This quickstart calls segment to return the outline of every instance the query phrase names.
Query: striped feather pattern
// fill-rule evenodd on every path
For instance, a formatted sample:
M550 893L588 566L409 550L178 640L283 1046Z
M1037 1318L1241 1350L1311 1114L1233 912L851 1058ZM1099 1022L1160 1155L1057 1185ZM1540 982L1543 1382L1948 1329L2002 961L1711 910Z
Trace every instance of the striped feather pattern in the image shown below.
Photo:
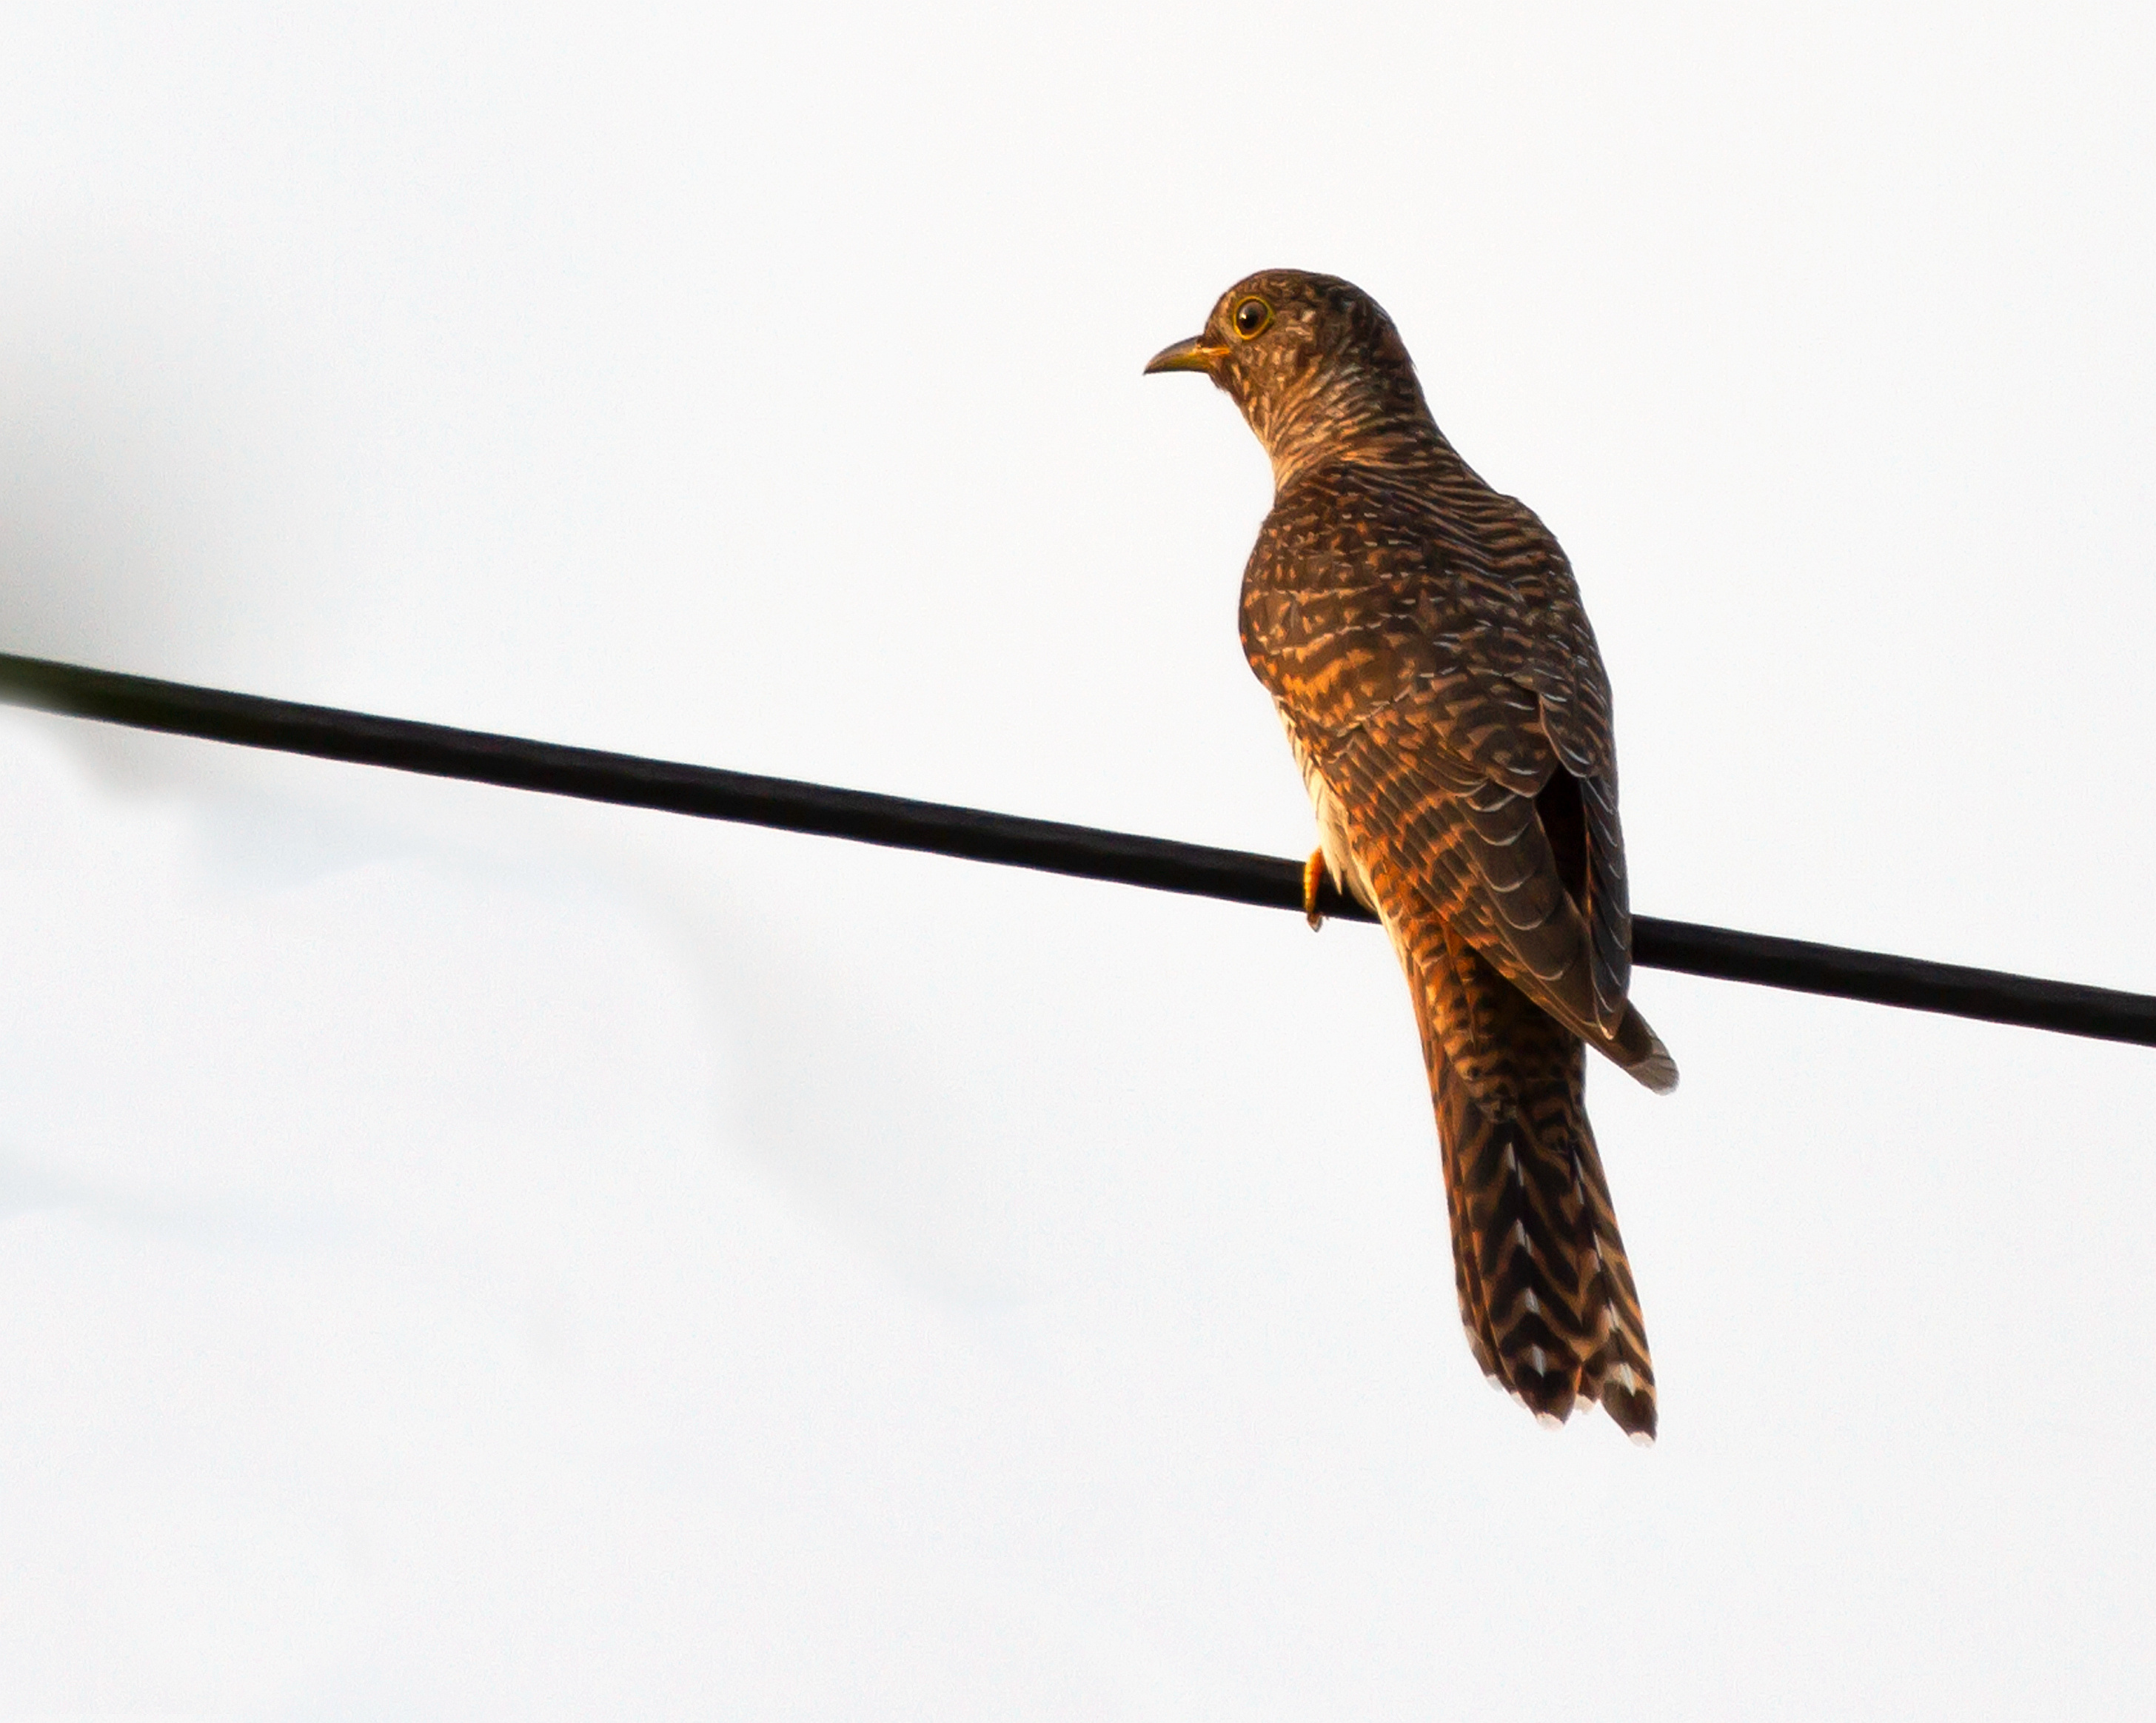
M1628 1433L1652 1438L1656 1393L1640 1309L1584 1103L1584 1049L1590 1045L1652 1088L1674 1087L1675 1063L1630 1000L1630 925L1608 680L1567 558L1532 510L1491 490L1457 456L1431 418L1403 343L1374 301L1337 279L1276 270L1250 278L1224 296L1194 351L1238 404L1273 460L1276 496L1245 574L1240 627L1248 661L1275 699L1312 795L1334 879L1378 911L1409 982L1437 1118L1461 1314L1477 1363L1539 1415L1562 1422L1577 1405L1599 1403ZM1269 314L1245 337L1236 314L1255 296Z

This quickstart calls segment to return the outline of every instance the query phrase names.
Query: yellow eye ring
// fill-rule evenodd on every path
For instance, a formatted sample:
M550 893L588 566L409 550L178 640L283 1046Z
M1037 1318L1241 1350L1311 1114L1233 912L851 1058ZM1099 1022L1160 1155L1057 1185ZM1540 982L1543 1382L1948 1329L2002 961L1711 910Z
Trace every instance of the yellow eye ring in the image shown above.
M1237 334L1245 340L1253 339L1269 327L1273 318L1273 310L1264 300L1255 296L1244 298L1235 307L1230 321Z

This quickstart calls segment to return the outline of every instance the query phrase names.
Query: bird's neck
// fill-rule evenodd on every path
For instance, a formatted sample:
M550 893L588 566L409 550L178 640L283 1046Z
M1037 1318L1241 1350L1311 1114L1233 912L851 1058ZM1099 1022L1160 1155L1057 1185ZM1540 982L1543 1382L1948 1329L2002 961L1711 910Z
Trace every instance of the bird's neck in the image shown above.
M1337 373L1313 378L1303 385L1252 403L1247 416L1272 461L1276 496L1310 473L1341 463L1411 471L1450 471L1462 464L1439 429L1411 376L1403 387L1386 380Z

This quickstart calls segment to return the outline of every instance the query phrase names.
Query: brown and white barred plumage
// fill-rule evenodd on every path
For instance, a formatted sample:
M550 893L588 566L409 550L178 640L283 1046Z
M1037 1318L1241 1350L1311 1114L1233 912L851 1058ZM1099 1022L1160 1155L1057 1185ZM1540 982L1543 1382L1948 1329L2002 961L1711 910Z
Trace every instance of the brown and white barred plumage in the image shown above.
M1240 632L1250 663L1274 699L1313 797L1328 872L1379 915L1409 981L1435 1105L1461 1313L1477 1363L1539 1415L1561 1421L1580 1402L1600 1402L1620 1427L1644 1440L1656 1431L1656 1391L1640 1310L1584 1103L1584 1047L1590 1044L1653 1089L1673 1088L1676 1067L1629 999L1630 928L1607 679L1564 553L1529 509L1486 486L1438 431L1399 334L1374 301L1337 277L1268 270L1224 295L1202 335L1159 354L1148 369L1202 369L1235 399L1274 461L1276 494L1244 577Z

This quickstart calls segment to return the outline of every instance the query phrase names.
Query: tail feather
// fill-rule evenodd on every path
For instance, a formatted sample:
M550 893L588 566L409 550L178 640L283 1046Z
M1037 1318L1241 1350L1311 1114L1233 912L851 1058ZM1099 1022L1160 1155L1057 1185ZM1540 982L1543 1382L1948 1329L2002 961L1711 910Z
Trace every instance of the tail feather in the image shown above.
M1652 1440L1656 1420L1654 1376L1637 1296L1584 1103L1584 1044L1506 983L1465 943L1448 936L1406 952L1437 1115L1461 1314L1476 1359L1487 1374L1543 1419L1563 1422L1578 1405L1598 1403L1635 1440Z

